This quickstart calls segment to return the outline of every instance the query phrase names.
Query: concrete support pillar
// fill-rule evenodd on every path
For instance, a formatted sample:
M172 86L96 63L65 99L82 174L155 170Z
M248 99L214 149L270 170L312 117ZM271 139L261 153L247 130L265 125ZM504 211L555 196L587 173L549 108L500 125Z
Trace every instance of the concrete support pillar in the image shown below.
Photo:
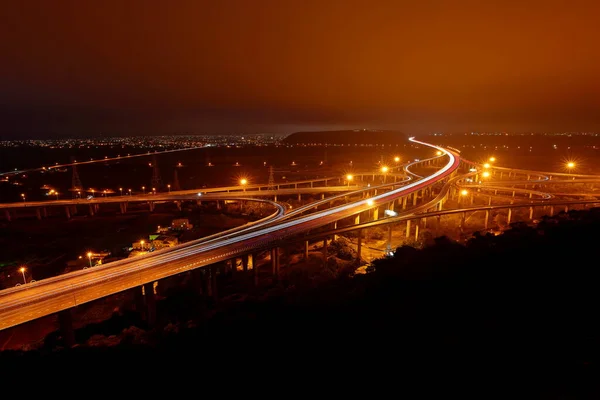
M360 223L360 213L358 214L356 214L355 219L355 225L361 224Z
M378 218L379 211L379 207L378 206L373 209L373 220L377 220Z
M156 324L156 299L154 291L153 282L147 283L143 285L144 293L146 308L146 320L149 327L154 327Z
M307 239L304 244L305 244L304 249L304 260L307 261L308 259L309 247L309 243Z
M253 254L252 255L252 265L254 280L254 285L257 286L258 286L259 282L259 274L258 255L259 254L255 253Z
M564 212L567 213L569 212L569 206L567 205L565 205Z
M247 255L249 256L243 256L241 257L242 269L245 275L248 271L248 264L251 259L251 255Z
M406 222L406 231L405 235L407 239L408 238L410 237L411 229L411 222L412 221L408 220Z
M119 202L120 208L120 210L121 214L125 214L127 210L127 203L125 202L121 202L120 204Z
M217 210L221 210L222 206L221 207L221 203L218 199L216 202L216 206ZM276 199L275 200L276 202Z
M413 192L412 197L413 195L413 206L416 206L418 198L418 191L414 191L416 192Z
M460 227L461 231L463 230L465 225L466 219L466 212L462 212L461 214Z
M532 205L529 209L529 220L531 221L533 220L534 208Z
M391 250L392 236L392 224L388 224L388 233L387 244L387 248L390 248Z
M323 241L323 258L325 265L327 262L328 257L327 244L327 239L326 237Z
M357 263L360 263L361 258L362 242L362 229L360 229L358 230L357 247Z
M64 346L69 348L75 345L75 332L73 326L73 322L72 309L70 308L58 312L59 329L63 339Z
M419 220L417 220L415 224L415 241L418 240L418 239L420 224Z
M298 193L297 198L298 201L301 201L301 195L302 194Z
M150 212L154 212L155 206L154 202L150 201L148 202L149 210Z
M178 201L176 201L174 202L176 206L179 211L182 211L182 202Z
M40 208L36 208L35 210L37 219L40 220L42 219L41 211Z
M407 207L407 196L404 196L402 199L402 208L404 211Z
M489 210L486 210L484 226L484 229L488 229L489 224L490 212Z
M510 207L508 210L507 223L507 225L510 225L511 221L512 214L512 210Z
M550 206L550 216L553 216L554 214L554 206Z
M89 208L89 212L90 216L94 216L95 212L95 208L92 203L91 205L90 203Z
M271 250L272 271L273 279L277 280L279 276L280 261L279 258L279 248L277 247L272 249Z
M321 193L321 199L322 201L325 197L325 194L323 193Z

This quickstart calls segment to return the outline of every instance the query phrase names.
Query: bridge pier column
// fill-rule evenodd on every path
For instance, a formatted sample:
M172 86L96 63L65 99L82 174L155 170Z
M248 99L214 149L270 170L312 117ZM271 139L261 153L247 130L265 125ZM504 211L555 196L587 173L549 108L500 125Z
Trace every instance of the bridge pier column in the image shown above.
M406 231L405 235L407 239L410 237L411 229L411 222L412 221L408 220L406 222Z
M417 220L415 222L415 241L418 240L419 230L420 226L420 222L421 221Z
M242 269L245 275L247 274L248 270L248 264L250 260L251 262L251 255L247 255L249 256L242 256L241 259Z
M279 249L280 248L276 247L272 249L271 250L272 271L272 273L274 281L277 281L279 276L279 266L280 268L279 261L280 263L279 256Z
M486 210L484 226L484 229L488 229L489 224L490 212L489 210Z
M407 207L407 196L404 196L402 199L402 208L404 211Z
M554 214L554 206L550 206L550 216L553 216Z
M507 223L507 225L510 225L511 221L512 214L512 210L510 207L508 210Z
M144 294L146 307L146 320L149 327L154 327L156 324L156 299L154 291L154 286L152 282L151 283L147 283L143 285Z
M150 201L148 202L149 210L150 212L154 212L155 206L154 202Z
M42 218L41 212L40 208L36 208L35 210L36 214L36 218L39 220L43 219Z
M298 201L301 201L301 195L302 194L298 193L297 198Z
M532 205L529 209L529 220L532 221L533 221L534 208Z
M5 219L10 222L11 220L11 214L9 210L7 208L4 212L5 216Z
M441 217L442 216L438 215L436 217L436 236L439 236L441 232Z
M309 245L309 243L307 239L304 243L304 260L307 261L308 261Z
M378 219L379 209L379 207L378 206L373 209L373 219L374 221Z
M336 230L337 230L337 221L334 221L333 225L333 229ZM333 240L337 240L338 235L334 234L333 239Z
M258 257L257 259L258 253L253 253L252 256L252 265L254 281L254 285L258 287L259 281L259 272Z
M419 192L415 191L412 196L413 196L413 206L416 206L418 198L418 193Z
M221 210L222 206L221 208L221 202L218 200L216 200L216 206L217 210ZM276 202L276 197L275 200Z
M355 225L361 224L360 223L360 213L356 215L355 218Z
M357 246L357 264L360 264L361 259L362 241L362 229L359 229L358 231Z
M388 233L387 244L387 248L391 249L392 237L392 224L388 224Z
M178 210L181 211L182 211L182 202L178 201L176 201L175 204Z
M58 312L59 329L63 339L64 346L69 348L75 345L75 332L73 326L73 322L72 309L70 308Z
M120 205L120 210L121 214L125 214L127 211L127 204L126 202L122 202L118 204Z
M325 197L325 194L323 193L321 193L321 199L322 201Z
M564 212L567 213L569 212L569 206L567 205L565 205Z
M90 216L94 216L95 214L95 208L93 204L90 204L89 207L89 214ZM68 217L69 219L69 216Z

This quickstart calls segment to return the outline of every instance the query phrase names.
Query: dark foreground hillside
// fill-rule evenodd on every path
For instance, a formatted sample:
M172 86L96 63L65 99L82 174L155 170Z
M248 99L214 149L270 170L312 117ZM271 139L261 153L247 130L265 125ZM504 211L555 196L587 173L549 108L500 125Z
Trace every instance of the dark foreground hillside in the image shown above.
M600 302L598 236L600 209L574 211L541 221L537 229L518 224L501 236L476 236L465 247L440 237L433 246L421 250L405 247L397 249L395 257L376 262L376 271L367 275L333 281L309 292L288 291L264 301L246 301L215 315L205 323L158 333L146 344L123 344L108 348L81 347L44 354L37 352L5 352L0 355L0 365L31 365L40 360L78 365L93 363L149 363L154 366L182 368L184 363L202 360L200 367L254 365L263 364L283 369L322 368L327 365L331 373L350 370L355 374L399 371L404 368L429 374L433 370L446 375L465 368L482 373L489 379L502 381L505 388L517 385L511 376L518 373L527 377L527 384L540 394L561 393L572 395L594 392L600 358L600 329L597 321Z

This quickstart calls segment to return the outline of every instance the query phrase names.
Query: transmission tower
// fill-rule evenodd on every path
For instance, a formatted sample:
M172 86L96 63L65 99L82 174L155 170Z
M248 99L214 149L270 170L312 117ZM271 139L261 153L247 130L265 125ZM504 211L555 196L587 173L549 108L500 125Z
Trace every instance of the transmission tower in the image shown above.
M73 165L72 166L72 183L71 190L73 193L82 191L83 187L78 173L76 165ZM74 164L74 158L71 158L71 162Z
M160 177L160 172L159 170L156 156L153 156L153 160L152 164L153 168L153 174L151 183L153 188L159 189L162 185L162 181Z
M268 188L269 190L273 190L275 189L274 174L273 166L271 165L269 168Z
M173 190L177 191L180 190L181 190L178 177L178 172L176 168L174 171L173 186Z

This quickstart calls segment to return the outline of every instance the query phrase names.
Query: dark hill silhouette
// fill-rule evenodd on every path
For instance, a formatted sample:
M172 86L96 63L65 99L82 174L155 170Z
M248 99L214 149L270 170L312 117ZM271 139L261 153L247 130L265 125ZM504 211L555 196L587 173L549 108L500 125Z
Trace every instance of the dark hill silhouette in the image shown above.
M397 144L405 141L408 136L400 131L374 130L364 130L359 130L320 131L302 132L296 132L286 137L282 142L290 145L303 144L342 144L346 145L363 144Z

